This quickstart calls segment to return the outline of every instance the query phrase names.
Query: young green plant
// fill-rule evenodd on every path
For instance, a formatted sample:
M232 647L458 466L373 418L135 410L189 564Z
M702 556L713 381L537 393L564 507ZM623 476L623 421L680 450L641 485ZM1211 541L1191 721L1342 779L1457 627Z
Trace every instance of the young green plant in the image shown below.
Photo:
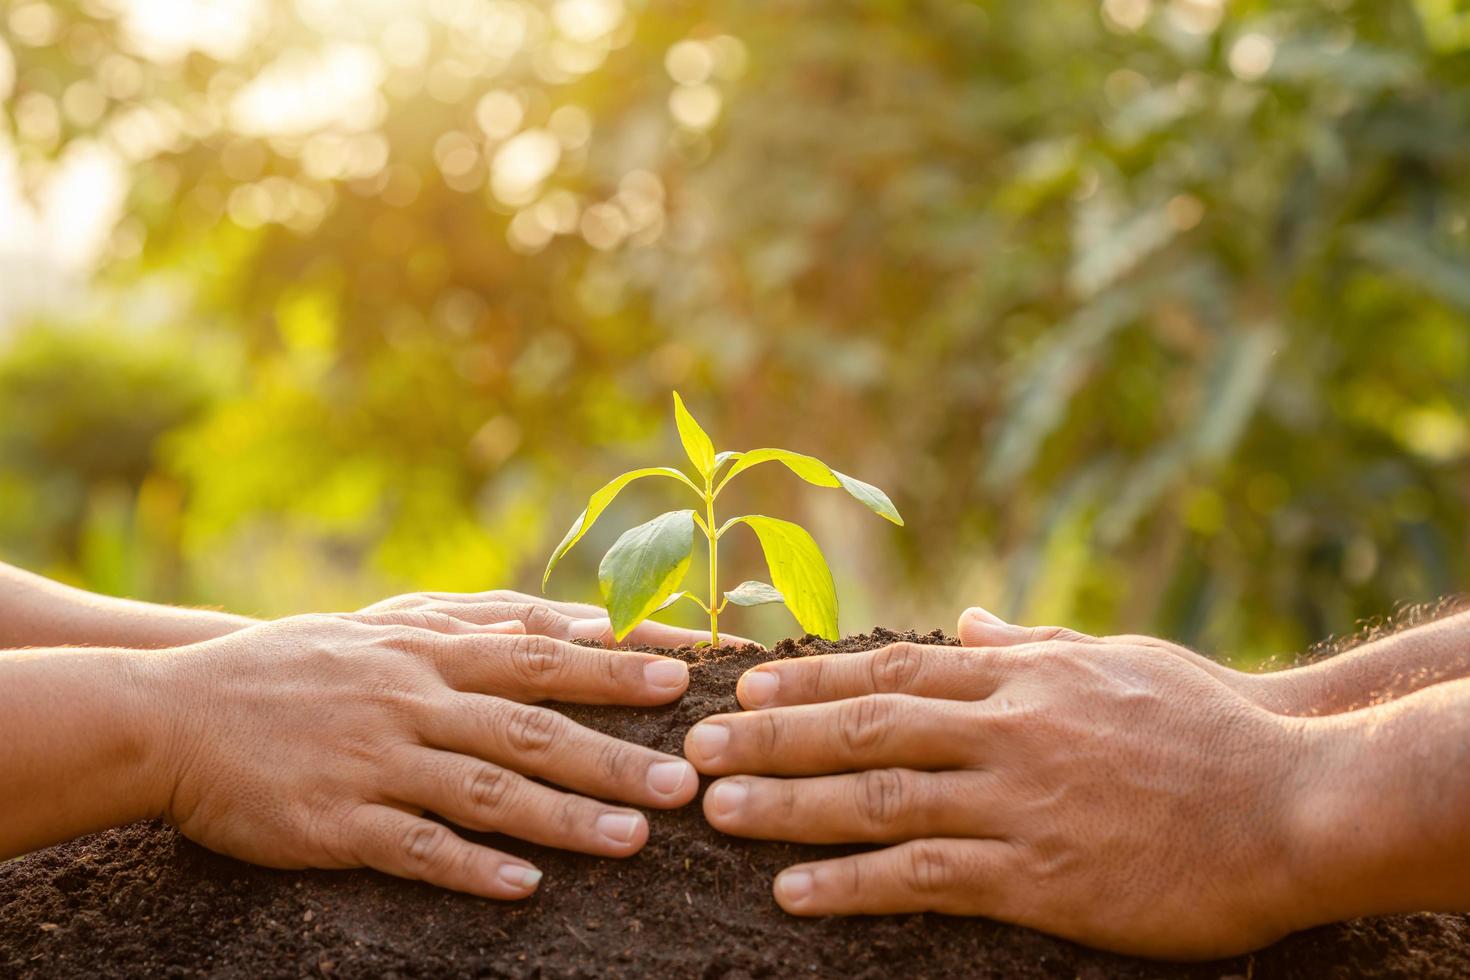
M626 472L597 490L549 559L543 579L543 591L556 564L584 536L624 487L646 477L666 478L682 484L698 497L700 508L668 512L621 535L599 564L599 584L618 642L652 614L684 598L695 603L709 615L711 644L719 646L719 616L728 605L747 606L783 602L804 630L830 640L838 639L838 604L831 572L815 540L797 524L761 515L737 516L717 525L715 502L736 476L762 463L779 462L811 485L843 489L881 517L901 526L904 522L889 498L878 488L836 471L814 457L782 449L766 448L743 452L715 452L711 439L673 393L676 427L697 479L673 467L650 467ZM772 582L747 581L720 596L718 572L719 544L726 532L739 525L748 526L758 537ZM708 543L708 602L681 588L691 566L696 528Z

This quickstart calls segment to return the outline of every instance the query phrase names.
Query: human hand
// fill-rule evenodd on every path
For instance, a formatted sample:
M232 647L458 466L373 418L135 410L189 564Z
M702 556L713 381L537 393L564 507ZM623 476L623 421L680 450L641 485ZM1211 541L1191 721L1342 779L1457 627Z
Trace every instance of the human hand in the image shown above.
M605 610L594 605L556 601L507 590L496 590L480 593L412 593L387 599L360 610L364 615L397 614L396 621L408 625L419 625L418 614L448 615L468 623L479 624L519 621L527 632L566 641L592 641L610 647L615 645L614 634ZM708 639L708 630L690 630L646 620L624 639L624 644L674 648L691 645ZM753 641L722 633L722 639L729 644L749 644Z
M1054 641L1090 645L1103 644L1147 648L1183 661L1205 672L1241 696L1263 708L1277 713L1294 715L1311 713L1303 693L1284 681L1287 672L1265 673L1249 673L1237 670L1176 643L1160 638L1134 634L1097 637L1068 628L1052 626L1022 626L1009 623L987 610L972 606L959 616L958 637L962 646L976 648L1013 646Z
M1338 714L1392 701L1430 686L1470 675L1470 614L1444 615L1402 631L1391 631L1334 656L1290 669L1256 673L1241 672L1165 639L1135 635L1094 637L1061 627L1027 627L1010 624L984 609L973 607L963 613L959 622L959 639L967 647L1002 647L1049 641L1145 647L1178 659L1201 670L1258 706L1281 715L1316 716Z
M573 793L659 808L681 807L697 792L696 776L686 761L584 729L550 709L527 704L542 700L643 705L668 703L687 688L687 668L678 661L651 655L590 649L542 636L506 634L499 624L475 625L442 614L422 612L417 625L403 625L395 615L295 616L150 658L139 667L164 727L158 780L161 811L185 834L208 848L272 867L370 868L488 898L522 898L534 891L541 874L525 861L467 841L423 815L427 810L473 830L496 831L536 843L610 857L630 856L642 847L649 833L643 814ZM554 790L537 779L559 784L575 793Z
M704 794L704 813L715 828L741 836L812 843L882 843L885 849L787 868L773 885L780 906L797 915L937 912L991 916L1115 951L1158 957L1203 958L1253 949L1313 920L1292 889L1299 798L1312 750L1302 721L1264 711L1181 657L1160 656L1155 647L1117 642L1046 641L983 649L898 644L872 653L830 655L765 664L746 673L737 690L746 713L712 717L689 731L685 754L701 772L722 777Z

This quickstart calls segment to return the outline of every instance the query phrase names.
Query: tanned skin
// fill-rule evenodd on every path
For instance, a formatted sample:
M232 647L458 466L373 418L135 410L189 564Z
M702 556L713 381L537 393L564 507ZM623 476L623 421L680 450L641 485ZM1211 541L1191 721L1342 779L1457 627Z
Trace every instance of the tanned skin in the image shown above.
M490 898L519 899L535 891L541 872L519 858L468 842L423 813L442 814L461 826L608 857L631 856L648 840L647 819L632 806L667 808L688 804L698 786L688 762L595 733L533 703L546 700L652 706L678 698L688 685L687 667L676 659L575 645L571 640L611 641L608 619L595 607L538 601L512 592L399 596L353 614L302 616L265 623L221 613L173 608L96 596L0 565L0 642L13 648L0 654L0 859L139 818L163 817L204 846L253 862L283 868L365 866ZM630 643L676 646L695 642L702 634L650 623L628 639Z
M1303 668L1262 675L1239 673L1164 640L1132 636L1096 638L1063 629L1016 627L976 608L961 617L959 648L899 644L870 653L808 658L761 665L744 675L737 691L746 712L707 719L688 733L686 755L702 773L721 777L704 796L704 814L721 831L759 839L888 845L856 855L787 868L774 881L775 899L789 912L804 916L935 911L1016 922L1104 949L1153 957L1206 959L1255 949L1300 928L1370 913L1470 909L1470 618L1455 614Z

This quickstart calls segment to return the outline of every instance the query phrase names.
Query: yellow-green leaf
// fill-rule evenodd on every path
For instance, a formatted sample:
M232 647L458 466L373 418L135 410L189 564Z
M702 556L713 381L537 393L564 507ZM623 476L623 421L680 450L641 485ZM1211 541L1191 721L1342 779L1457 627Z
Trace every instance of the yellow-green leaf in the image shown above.
M890 499L877 487L832 469L815 457L776 448L764 448L748 452L739 457L720 483L720 490L740 473L754 466L773 461L781 463L804 480L814 485L833 488L840 487L881 517L901 526L904 522Z
M599 582L616 640L620 641L677 591L690 567L695 527L692 509L666 513L624 533L606 554L599 568Z
M775 589L781 594L787 607L805 631L830 640L838 640L838 604L831 572L817 544L808 532L794 523L758 515L739 517L733 521L749 525L758 536Z
M904 521L894 505L883 491L870 484L834 470L833 473L847 492L881 517L899 526L904 526Z
M780 462L805 481L820 486L836 488L842 485L833 472L823 461L814 457L782 449L772 448L763 448L746 452L732 465L721 483L721 489L738 475L754 466L773 461Z
M676 424L681 441L689 459L701 476L708 479L715 467L715 452L711 439L685 407L678 393L673 392Z
M650 467L624 473L602 487L592 494L587 507L572 525L550 558L543 576L543 592L546 587L551 572L560 560L592 526L603 512L612 502L625 486L644 477L659 476L678 480L700 493L683 473L670 467Z

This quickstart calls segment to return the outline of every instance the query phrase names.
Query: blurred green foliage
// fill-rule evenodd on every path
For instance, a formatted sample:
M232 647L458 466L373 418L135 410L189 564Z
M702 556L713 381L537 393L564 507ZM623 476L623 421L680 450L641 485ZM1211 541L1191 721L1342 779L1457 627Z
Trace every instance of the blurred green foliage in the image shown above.
M849 632L875 623L942 625L972 601L1026 621L1161 634L1248 660L1295 649L1392 607L1464 588L1470 561L1470 11L1452 0L1062 0L628 3L613 0L241 1L239 28L164 50L128 0L15 1L1 22L0 92L19 185L32 192L82 148L105 150L126 175L127 198L80 300L29 307L0 326L0 556L92 587L263 613L361 605L393 589L536 587L539 563L603 474L665 457L673 440L663 403L674 385L730 446L792 445L889 489L910 526L894 530L831 497L808 498L777 477L750 479L745 504L794 514L828 545ZM33 265L0 251L0 294L19 291ZM560 581L595 597L595 546Z

